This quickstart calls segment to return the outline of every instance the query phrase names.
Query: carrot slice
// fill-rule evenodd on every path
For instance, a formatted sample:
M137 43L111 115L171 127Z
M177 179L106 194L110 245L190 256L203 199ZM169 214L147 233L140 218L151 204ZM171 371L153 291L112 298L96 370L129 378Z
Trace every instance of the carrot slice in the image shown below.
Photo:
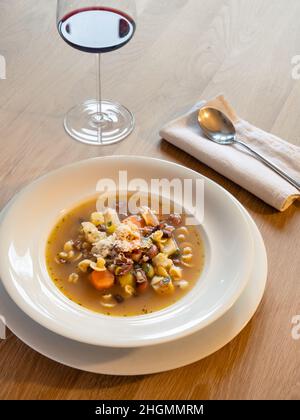
M141 228L145 227L145 222L142 218L138 217L140 216L132 215L123 220L123 224L124 222L125 224L129 222L133 223L135 225L139 228Z
M106 270L104 271L99 272L97 271L93 271L90 276L90 281L91 283L96 289L100 291L109 289L114 285L115 277L110 271Z

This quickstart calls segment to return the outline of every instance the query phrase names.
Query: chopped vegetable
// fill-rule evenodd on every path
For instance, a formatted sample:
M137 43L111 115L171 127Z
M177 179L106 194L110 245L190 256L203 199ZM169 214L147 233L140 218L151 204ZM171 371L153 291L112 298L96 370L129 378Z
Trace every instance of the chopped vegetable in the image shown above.
M181 279L182 277L182 268L178 267L174 265L170 268L169 273L172 278L172 279L177 280Z
M107 290L111 288L114 284L115 280L114 276L110 271L106 270L104 271L93 271L90 275L90 281L93 286L99 291L103 290Z
M109 221L106 225L106 230L107 234L112 235L116 230L117 226L111 223L113 222Z
M152 279L153 278L155 273L154 274L154 269L152 265L150 263L146 263L142 265L142 267L145 273L149 279Z
M121 276L118 277L119 285L120 283L121 287L125 288L125 286L129 286L127 285L134 287L135 283L135 278L133 274L132 273L128 273L128 274Z
M160 295L168 295L172 294L175 290L173 283L170 277L155 276L152 280L151 285L155 292Z

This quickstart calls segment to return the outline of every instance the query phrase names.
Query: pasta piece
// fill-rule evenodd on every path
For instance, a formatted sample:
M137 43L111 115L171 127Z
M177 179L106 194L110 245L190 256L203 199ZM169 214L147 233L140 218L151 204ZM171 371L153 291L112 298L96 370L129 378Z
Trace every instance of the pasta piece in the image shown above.
M163 239L163 235L164 235L163 231L159 230L155 232L151 235L151 237L152 241L156 244L155 246L159 248L162 253L164 249L164 248L167 243L168 239L167 238ZM167 250L167 252L163 252L168 256L170 255ZM170 250L171 252L171 247Z
M88 269L93 261L87 259L82 261L78 264L78 268L83 272L85 273L89 270Z
M188 242L184 242L180 244L180 248L181 250L188 247L192 248L192 243Z
M69 260L74 258L75 254L76 253L72 250L68 252L68 258Z
M179 228L175 231L179 234L188 235L189 233L188 229L186 228L188 227L184 227L184 226Z
M78 255L75 260L74 256L75 258L75 253L73 249L73 242L71 241L69 241L65 243L64 247L64 251L63 251L58 254L58 258L55 259L58 264L63 263L70 261L74 262L81 258L83 254L79 253L79 257L78 259Z
M174 254L179 251L177 244L173 238L169 238L165 243L161 244L160 243L160 248L161 252L165 254L168 257Z
M193 268L194 266L194 264L183 262L182 261L182 265L188 268Z
M160 276L164 277L168 277L168 273L169 274L167 270L163 267L161 266L156 267L156 271L155 269L157 275Z
M158 230L156 231L151 235L151 239L155 242L156 242L160 243L162 240L163 236L163 232L162 230Z
M188 255L192 254L193 250L192 251L192 247L188 246L184 248L182 252L183 255Z
M68 253L73 250L73 241L69 240L71 241L66 242L64 245L64 252Z
M68 253L64 252L60 252L59 255L58 255L60 259L68 259Z
M78 261L82 258L82 254L80 251L76 257L72 259L72 262L77 262Z
M115 307L116 305L116 303L112 303L100 302L102 306L106 308L110 308L110 309Z
M155 257L154 257L152 261L154 266L156 267L161 266L167 269L168 269L173 265L173 261L166 256L165 254L161 253L160 253Z
M194 264L192 264L193 256L193 254L185 254L187 255L183 255L181 259L181 263L185 266L189 268L195 267L194 266Z
M174 282L174 284L177 288L178 287L183 290L187 289L189 286L189 282L185 280L182 280Z
M135 295L135 289L134 287L130 285L126 285L124 288L125 292L127 296L131 297Z
M182 256L182 260L185 262L189 262L188 263L192 261L193 257L193 254L191 253L187 254L186 254Z
M76 273L71 273L68 278L68 281L71 283L77 283L79 279L79 275Z
M100 257L97 259L97 263L93 262L90 263L90 267L95 271L99 272L106 271L106 265L105 267L106 262L104 258Z
M110 294L106 295L105 296L104 294L103 299L107 301L112 299L114 297Z

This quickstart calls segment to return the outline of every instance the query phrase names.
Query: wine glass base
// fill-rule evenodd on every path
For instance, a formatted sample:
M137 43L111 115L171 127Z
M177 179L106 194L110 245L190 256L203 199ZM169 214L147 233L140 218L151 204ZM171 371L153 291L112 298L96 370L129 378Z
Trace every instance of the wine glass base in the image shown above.
M106 101L101 101L101 114L99 114L100 105L96 100L89 100L71 109L67 114L64 121L64 127L66 131L71 137L80 142L91 145L102 146L115 144L121 141L131 134L134 128L135 124L134 118L131 112L123 106L117 103Z

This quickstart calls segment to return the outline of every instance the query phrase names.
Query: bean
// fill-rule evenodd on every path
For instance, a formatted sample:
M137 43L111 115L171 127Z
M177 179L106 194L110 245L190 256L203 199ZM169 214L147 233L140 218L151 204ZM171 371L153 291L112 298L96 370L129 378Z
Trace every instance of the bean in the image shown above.
M159 251L157 246L156 245L152 245L149 250L148 249L147 256L151 259L152 259L156 256L158 255Z
M181 215L177 214L171 214L168 219L169 223L170 223L174 226L178 226L182 223L182 219Z
M118 304L119 302L119 304L124 302L124 298L120 295L114 295L114 299L115 299Z

